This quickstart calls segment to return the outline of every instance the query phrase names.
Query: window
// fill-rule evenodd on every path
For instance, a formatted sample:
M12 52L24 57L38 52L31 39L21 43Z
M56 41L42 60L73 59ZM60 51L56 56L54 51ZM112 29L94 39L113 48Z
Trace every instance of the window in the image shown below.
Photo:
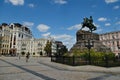
M11 25L12 30L13 29L13 25Z
M118 40L118 33L116 33L116 37Z
M26 46L26 44L22 44L22 46Z
M117 47L120 47L120 44L118 40L117 43Z
M22 48L22 50L26 50L26 48Z
M40 43L38 43L38 46L42 46L42 44Z
M22 37L23 39L23 35L22 33Z
M114 42L113 40L113 44L114 46Z
M112 35L112 39L115 39L115 37L116 36Z
M20 37L20 32L18 36Z

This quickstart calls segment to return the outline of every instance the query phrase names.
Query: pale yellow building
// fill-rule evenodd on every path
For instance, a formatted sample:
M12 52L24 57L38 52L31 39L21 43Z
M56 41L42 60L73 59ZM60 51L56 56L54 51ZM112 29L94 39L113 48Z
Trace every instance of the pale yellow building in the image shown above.
M0 54L4 55L8 55L10 50L10 44L11 34L9 26L5 23L3 23L0 27Z
M18 52L18 44L17 46L18 40L27 39L31 39L33 37L32 34L31 30L29 28L18 23L12 23L8 25L9 24L3 23L0 25L0 54L5 55L9 55L7 54L14 56L16 56Z
M1 34L2 30L0 26L0 57L2 53L2 32Z
M38 39L32 38L30 39L23 39L19 40L17 46L18 44L18 51L17 49L18 53L18 54L25 53L25 54L29 52L31 56L46 56L44 49L45 45L46 47L47 39L42 39L44 38Z
M18 45L17 45L19 41L19 40L26 39L31 39L33 37L32 34L31 30L29 28L18 23L11 23L9 26L11 30L11 35L10 48L10 54L13 55L17 55L18 51Z

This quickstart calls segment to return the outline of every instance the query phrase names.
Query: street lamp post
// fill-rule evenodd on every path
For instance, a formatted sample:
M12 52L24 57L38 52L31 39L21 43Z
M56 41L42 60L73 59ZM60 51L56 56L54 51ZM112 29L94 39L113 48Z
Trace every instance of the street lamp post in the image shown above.
M89 59L89 65L91 65L91 58L90 51L91 47L95 46L94 45L94 42L89 40L86 42L85 40L85 47L89 48L88 49Z

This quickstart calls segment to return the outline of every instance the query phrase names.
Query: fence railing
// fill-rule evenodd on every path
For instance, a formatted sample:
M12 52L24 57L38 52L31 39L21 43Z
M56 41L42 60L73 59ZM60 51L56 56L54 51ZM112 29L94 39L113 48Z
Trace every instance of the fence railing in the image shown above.
M73 66L87 65L89 65L89 60L84 58L72 56L73 57L59 56L51 56L51 61L54 62L65 64ZM116 59L117 60L113 59L115 60L104 60L98 61L94 60L96 61L92 60L91 63L91 65L99 66L106 67L111 67L120 66L120 61Z

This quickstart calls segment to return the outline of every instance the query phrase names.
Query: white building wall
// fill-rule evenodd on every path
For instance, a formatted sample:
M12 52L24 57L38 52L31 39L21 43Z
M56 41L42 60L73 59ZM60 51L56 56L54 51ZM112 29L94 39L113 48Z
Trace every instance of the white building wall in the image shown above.
M57 45L54 40L52 43L52 55L55 55L57 52Z
M9 54L10 46L9 47L10 42L9 44L11 35L9 27L6 23L6 25L1 25L0 28L0 33L1 41L0 39L1 43L0 41L1 47L0 46L1 49L0 54Z
M13 23L11 23L10 26L12 29L11 31L12 35L12 40L11 44L12 42L11 49L16 49L16 53L19 53L20 49L19 51L20 43L18 46L18 41L22 39L31 38L32 38L32 33L28 31L31 31L29 29L27 30L24 29L28 27L26 27L21 25L22 26L18 26ZM17 44L14 44L14 39L16 39L15 42Z
M117 32L113 32L102 34L100 34L100 40L103 44L104 45L110 48L111 48L112 52L116 54L116 55L120 54L120 48L119 50L120 42L120 31L115 31Z
M40 52L42 51L42 56L46 56L44 49L45 45L46 47L47 39L37 39L31 38L33 39L25 39L19 40L18 45L20 45L22 46L19 46L18 53L25 52L25 53L29 52L31 55L32 56L40 56ZM26 46L23 46L24 45Z

